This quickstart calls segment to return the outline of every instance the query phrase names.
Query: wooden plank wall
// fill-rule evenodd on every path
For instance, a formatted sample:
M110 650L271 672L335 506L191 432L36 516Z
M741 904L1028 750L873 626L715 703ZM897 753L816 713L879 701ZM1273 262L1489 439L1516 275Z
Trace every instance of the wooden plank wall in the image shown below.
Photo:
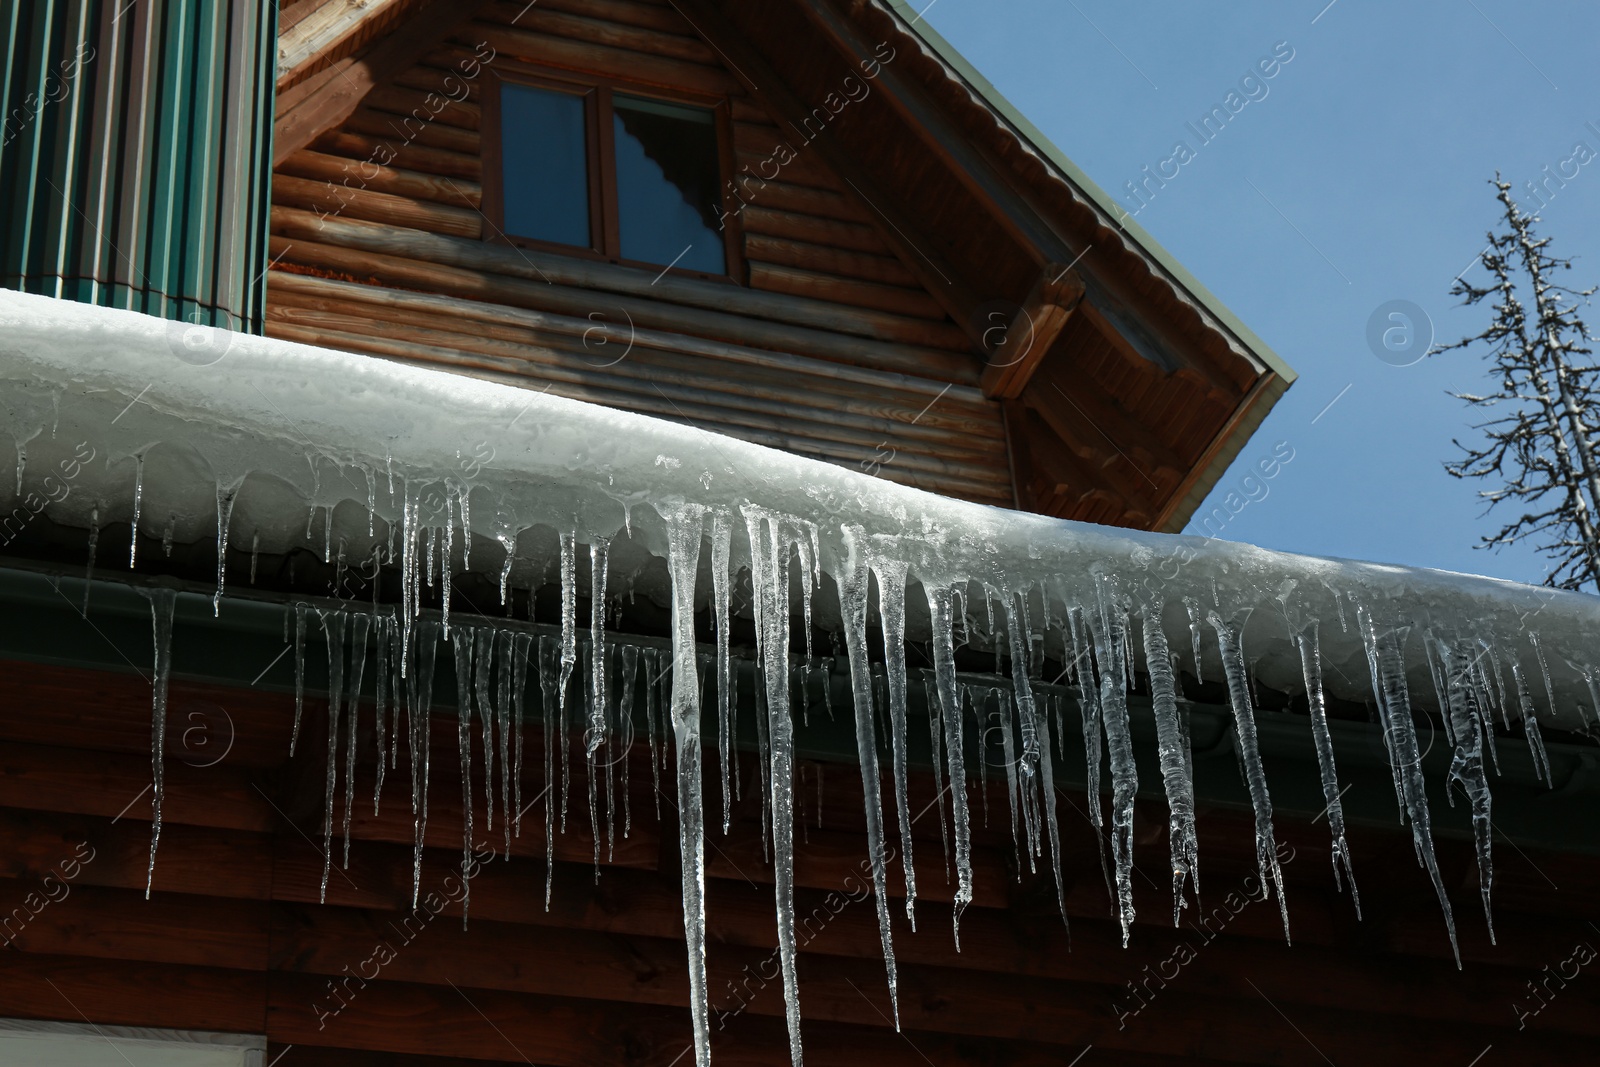
M268 333L273 336L456 369L693 424L954 496L1009 506L1013 500L1002 418L976 387L981 365L965 333L950 320L883 241L869 208L748 97L713 48L665 0L546 0L531 7L510 1L496 3L368 100L349 120L281 163L274 178ZM405 122L484 43L501 63L513 60L727 97L731 102L737 166L757 173L781 142L801 147L776 180L745 186L749 206L740 214L749 284L738 286L547 254L482 241L480 115L484 76L447 83L463 101L449 104L427 123Z
M319 1065L682 1064L690 1035L671 784L656 817L644 744L629 753L631 830L594 876L582 777L574 779L567 833L557 840L551 909L544 910L543 804L529 806L509 861L489 860L471 881L468 929L454 905L435 918L410 918L411 826L405 764L387 778L382 815L372 815L373 737L363 728L350 865L336 867L320 900L324 714L309 698L299 757L286 758L293 698L174 681L163 831L150 900L143 899L149 853L149 689L137 675L7 662L0 718L0 914L10 949L0 953L0 1014L81 1022L266 1033L279 1067ZM1255 863L1249 818L1207 809L1200 816L1204 910L1173 930L1165 872L1165 810L1142 802L1136 814L1136 925L1123 949L1080 794L1060 794L1070 935L1061 926L1049 877L1015 870L1001 775L991 775L988 827L974 786L976 896L954 951L932 780L913 775L919 933L893 900L903 1032L891 1027L873 905L864 895L860 779L852 766L822 767L804 764L798 786L798 904L806 916L800 964L807 1061L814 1064L1086 1064L1460 1063L1529 1063L1586 1062L1600 1028L1600 986L1573 976L1576 946L1600 943L1586 919L1600 881L1600 862L1497 845L1496 948L1485 937L1469 845L1441 841L1440 857L1461 929L1465 970L1453 966L1435 900L1405 832L1356 828L1352 840L1365 920L1332 887L1325 826L1278 822L1295 942L1285 945L1275 902L1245 902ZM788 1063L775 959L771 866L764 861L756 796L747 790L728 837L714 829L708 851L714 1058L721 1065ZM461 810L452 721L433 723L433 785L422 889L457 896ZM525 798L538 798L544 757L530 743ZM485 829L479 807L478 841L504 851L501 824Z

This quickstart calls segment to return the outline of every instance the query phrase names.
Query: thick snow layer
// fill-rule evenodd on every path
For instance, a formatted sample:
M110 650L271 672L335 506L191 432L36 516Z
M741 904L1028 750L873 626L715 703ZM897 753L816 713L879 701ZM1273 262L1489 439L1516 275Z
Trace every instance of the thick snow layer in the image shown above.
M1353 605L1366 603L1377 621L1414 625L1405 647L1412 692L1434 693L1421 636L1481 638L1538 679L1535 632L1549 666L1557 706L1535 682L1537 717L1572 729L1592 697L1579 669L1600 664L1600 601L1588 596L1438 571L1291 555L1223 541L1111 529L966 503L678 424L467 377L259 337L231 334L129 313L0 290L0 420L27 461L8 511L45 506L54 522L82 526L132 519L136 482L142 481L141 525L153 537L170 525L178 542L216 536L219 494L238 493L228 519L235 549L257 542L263 553L345 540L351 561L365 559L401 516L408 486L423 526L460 525L464 511L478 540L531 544L534 526L571 531L588 543L631 526L633 540L664 559L667 531L654 506L686 501L735 510L744 502L816 523L821 571L837 578L847 567L844 527L860 526L862 543L908 564L912 579L930 587L969 581L1016 593L1043 583L1065 602L1092 603L1095 574L1114 576L1137 599L1162 599L1172 649L1190 649L1177 602L1187 597L1232 619L1246 614L1242 650L1261 684L1297 691L1303 673L1291 631L1319 619L1327 692L1336 697L1372 699ZM927 634L923 597L908 598L910 634ZM479 548L472 565L498 575L505 552ZM818 623L838 628L836 600L818 602ZM339 506L331 535L320 512L307 523L308 509ZM748 542L736 536L732 563L748 565ZM366 537L369 503L377 515L374 537ZM17 487L0 477L6 497Z

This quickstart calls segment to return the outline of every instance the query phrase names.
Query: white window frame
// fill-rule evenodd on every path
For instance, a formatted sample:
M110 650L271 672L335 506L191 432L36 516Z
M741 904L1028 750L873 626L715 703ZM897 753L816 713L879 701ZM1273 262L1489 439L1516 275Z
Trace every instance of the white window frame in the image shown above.
M10 1067L6 1054L9 1037L24 1036L48 1040L52 1036L59 1036L64 1053L85 1038L106 1044L119 1051L113 1057L119 1064L127 1056L139 1051L147 1055L133 1059L141 1067L140 1059L146 1059L151 1063L160 1063L160 1053L165 1050L190 1049L197 1045L209 1046L219 1053L217 1062L232 1067L265 1067L266 1037L232 1033L143 1028L5 1018L0 1018L0 1067Z

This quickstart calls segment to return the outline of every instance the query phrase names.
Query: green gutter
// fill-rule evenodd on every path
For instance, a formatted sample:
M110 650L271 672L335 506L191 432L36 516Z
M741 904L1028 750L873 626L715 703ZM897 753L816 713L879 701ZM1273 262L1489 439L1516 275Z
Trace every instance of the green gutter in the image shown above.
M284 635L291 601L361 612L363 604L241 590L230 591L213 618L209 586L134 575L90 581L88 617L80 613L86 582L50 567L10 560L0 567L0 659L149 676L152 652L150 603L136 590L156 586L179 588L172 649L173 677L246 690L293 693L295 666ZM1519 737L1499 735L1499 773L1490 772L1495 832L1514 846L1600 856L1600 754L1592 747L1547 740L1555 790L1537 781L1525 742ZM1399 825L1392 775L1378 726L1336 719L1330 725L1356 866L1361 867L1365 827L1392 833ZM1315 821L1324 816L1325 804L1308 718L1303 714L1260 709L1255 713L1259 744L1278 820ZM1195 790L1201 816L1220 809L1248 816L1251 806L1234 740L1230 707L1185 701L1191 719ZM797 757L822 763L857 766L850 680L843 664L834 664L827 702L814 681L809 709L795 700ZM1452 751L1431 718L1423 728L1423 770L1437 840L1471 841L1470 814L1465 804L1450 805L1444 786ZM1064 731L1050 723L1057 787L1081 793L1086 788L1085 751L1072 689L1034 682L1034 695L1063 698ZM1150 697L1136 693L1128 697L1141 799L1165 806ZM736 649L738 737L755 739L757 681L751 650ZM306 640L306 691L315 697L325 691L326 647L313 613ZM434 684L436 714L448 714L456 700L449 654L440 653ZM452 624L508 626L541 635L558 635L559 627L456 614ZM926 729L910 731L910 764L925 771L933 765ZM970 715L966 719L968 776L979 777L976 737L987 730ZM924 687L913 674L908 691L911 723L927 718ZM960 677L966 687L1010 689L1010 679L971 674ZM668 650L665 639L618 633L607 641ZM536 669L528 682L528 718L540 719ZM703 706L705 737L716 737L714 698ZM646 737L641 700L634 717L634 744ZM190 706L180 684L174 691L173 716ZM702 670L711 670L715 647L701 646ZM1062 819L1075 819L1073 798L1063 793ZM989 776L1004 779L1004 763L988 767ZM375 672L368 670L364 692L371 699ZM1101 786L1110 789L1110 772L1102 770Z

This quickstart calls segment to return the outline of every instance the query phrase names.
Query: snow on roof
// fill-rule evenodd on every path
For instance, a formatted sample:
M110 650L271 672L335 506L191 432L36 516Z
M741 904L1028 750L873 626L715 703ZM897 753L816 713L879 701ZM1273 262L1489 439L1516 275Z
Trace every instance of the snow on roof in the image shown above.
M1410 625L1415 636L1404 644L1413 693L1434 693L1422 635L1469 637L1494 650L1494 660L1542 679L1541 651L1551 680L1531 685L1539 719L1577 729L1595 694L1583 674L1600 664L1600 601L1591 596L1441 571L1293 555L1220 540L1112 529L964 502L672 422L463 376L346 353L0 290L0 365L5 429L19 445L19 476L6 511L43 504L58 525L131 520L138 484L146 531L172 521L180 542L214 536L220 500L234 538L256 540L264 553L308 544L307 510L339 508L332 530L319 518L308 540L315 547L345 538L350 559L367 558L414 496L421 526L461 523L522 557L518 538L537 527L576 532L580 542L630 529L633 543L665 559L667 534L656 508L686 501L735 510L748 503L815 524L821 572L837 580L848 564L844 527L860 526L862 541L907 562L912 580L928 586L975 582L1002 593L1049 588L1051 605L1092 602L1096 575L1114 580L1135 604L1161 598L1172 647L1191 660L1184 605L1244 620L1244 651L1260 683L1289 692L1300 690L1301 663L1290 632L1318 619L1329 692L1352 700L1372 700L1372 687L1354 610L1364 605L1379 625ZM498 576L506 552L479 549L472 566ZM910 630L926 633L928 615L912 596ZM819 599L818 624L836 626L838 607ZM735 566L749 558L736 537Z

